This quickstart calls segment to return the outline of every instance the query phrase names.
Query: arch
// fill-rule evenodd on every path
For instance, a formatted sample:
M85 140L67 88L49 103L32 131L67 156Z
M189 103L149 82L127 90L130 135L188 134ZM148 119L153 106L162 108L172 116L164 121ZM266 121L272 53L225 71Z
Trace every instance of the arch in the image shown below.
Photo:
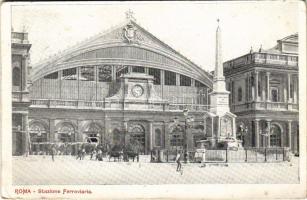
M281 142L282 130L282 126L279 126L281 125L277 123L273 123L271 124L270 133L270 146L275 147L275 146L277 147L281 147Z
M87 124L83 130L82 133L86 142L91 143L102 143L102 134L103 130L99 124L94 122L91 122Z
M42 123L38 121L34 122L32 122L29 127L30 140L32 144L32 142L38 143L43 142L47 142L48 138L47 133L48 135L47 131L46 126Z
M145 129L142 125L138 124L134 125L130 128L130 134L129 132L130 140L130 144L137 146L138 151L141 153L145 153Z
M18 67L14 67L12 71L12 78L13 86L21 86L21 69Z
M70 142L74 142L75 140L76 130L72 123L68 122L62 122L56 126L57 128L57 141L60 142L65 142L63 143Z

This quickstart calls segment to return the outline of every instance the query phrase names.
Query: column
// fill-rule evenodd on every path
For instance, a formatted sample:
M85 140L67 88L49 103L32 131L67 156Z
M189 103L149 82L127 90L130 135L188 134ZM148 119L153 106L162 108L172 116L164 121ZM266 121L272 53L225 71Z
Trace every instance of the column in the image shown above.
M267 128L268 132L267 141L267 147L270 147L270 137L271 131L270 133L271 127L271 121L269 120L267 120Z
M283 102L287 102L288 101L287 94L287 75L286 73L284 77L283 75L283 84L282 82L283 90L283 97L284 95L283 99L284 98Z
M149 74L149 68L148 67L144 67L145 73L145 74Z
M112 70L111 72L112 74L111 73L112 77L112 81L116 80L116 66L112 65L111 71Z
M163 129L164 133L165 149L170 149L170 145L169 134L169 128L167 127L169 127L167 122L164 122L164 131Z
M262 99L262 101L266 101L266 93L265 89L266 87L266 83L264 73L262 73L261 80L261 87L262 93L261 91L262 97L261 101Z
M24 91L28 91L27 87L28 79L28 70L27 61L28 55L26 54L27 55L22 55L22 60L21 64L22 74L21 80L22 80L21 86L21 90Z
M270 72L266 72L266 95L267 93L266 100L268 102L270 102Z
M49 119L49 136L48 141L53 142L55 142L55 130L56 132L55 127L55 120L53 119Z
M295 103L299 102L297 100L298 86L298 79L295 77L293 77L293 102Z
M288 90L288 102L291 103L292 102L291 95L291 74L288 74L288 80L287 78L288 88L287 86Z
M176 73L176 86L180 86L180 74Z
M255 144L256 148L259 148L260 147L260 143L259 130L259 119L255 119Z
M150 145L149 146L151 152L153 149L153 122L149 122L149 143Z
M30 139L29 134L29 130L28 125L29 127L28 118L28 114L26 113L27 114L22 114L22 125L23 145L24 148L22 149L22 153L28 155L29 153L29 143Z
M288 120L288 146L291 152L292 146L292 140L291 136L292 128L291 130L292 122L291 120Z
M255 90L255 96L254 100L257 101L258 101L258 71L255 71L255 80L254 78L255 84L254 83Z
M163 100L164 96L164 91L163 91L165 83L164 85L164 78L165 80L164 74L164 70L160 70L160 74L161 88L161 97Z

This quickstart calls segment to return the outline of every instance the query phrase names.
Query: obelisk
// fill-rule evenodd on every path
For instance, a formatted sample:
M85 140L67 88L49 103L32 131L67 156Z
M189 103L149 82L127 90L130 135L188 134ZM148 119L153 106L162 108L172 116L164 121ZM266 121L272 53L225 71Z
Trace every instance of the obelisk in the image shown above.
M222 48L221 33L221 29L219 25L219 19L218 22L218 26L216 32L216 41L215 62L215 70L213 80L213 90L210 94L211 105L210 108L210 112L218 116L223 116L225 113L230 111L229 106L229 94L230 92L226 90L225 83L225 78L223 74L223 67Z

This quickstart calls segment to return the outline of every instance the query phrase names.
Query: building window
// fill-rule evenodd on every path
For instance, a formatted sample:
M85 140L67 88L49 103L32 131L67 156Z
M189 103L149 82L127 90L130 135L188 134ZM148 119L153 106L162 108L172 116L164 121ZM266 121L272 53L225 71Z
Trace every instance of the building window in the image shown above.
M141 73L145 73L145 68L140 66L133 66L132 68L132 72Z
M111 82L112 80L112 66L106 65L104 66L99 66L98 69L98 81L101 82Z
M165 71L165 85L176 85L176 73L169 71Z
M183 146L183 131L181 127L177 126L173 129L173 130L171 134L170 135L170 144L171 146L176 148L177 150L177 147L182 148Z
M292 83L290 83L290 98L293 98L294 94L293 96L294 92L294 88Z
M258 81L258 96L261 96L261 83L262 82Z
M180 86L191 86L191 78L183 75L180 75Z
M242 89L240 86L238 89L238 102L241 102L242 100Z
M128 71L128 66L124 66L124 68L122 68L118 71L116 73L116 79L119 80L119 78L120 78L122 74L127 74L129 70Z
M160 85L161 83L161 71L160 69L150 68L149 69L149 75L153 76L154 78L154 84L156 85Z
M20 68L16 67L13 68L12 80L13 82L13 86L20 86L21 84L21 72Z
M155 132L155 145L160 147L161 145L161 130L160 129L156 129Z
M278 102L279 98L278 97L278 89L276 88L272 88L271 90L271 94L272 102Z
M271 132L270 139L270 145L273 147L281 147L281 131L280 127L275 124L272 124L271 127L270 134Z
M69 68L71 69L67 69L63 70L63 74L62 79L65 80L77 80L77 68Z
M80 80L83 81L94 81L94 67L86 66L82 67L80 69Z
M49 74L45 76L44 75L44 79L58 79L58 72L54 72L54 73Z
M196 80L195 81L195 87L204 87L206 86L202 83Z

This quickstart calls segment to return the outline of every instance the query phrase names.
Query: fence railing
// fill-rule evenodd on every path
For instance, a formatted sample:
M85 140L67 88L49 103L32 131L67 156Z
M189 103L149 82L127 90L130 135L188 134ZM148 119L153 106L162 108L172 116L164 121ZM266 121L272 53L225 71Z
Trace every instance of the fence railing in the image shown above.
M195 162L218 163L232 163L255 162L281 162L290 160L290 152L289 148L277 148L271 147L273 148L248 148L236 150L223 149L219 150L206 150L205 153L202 153L194 151L188 151L188 162ZM177 150L156 150L151 152L151 162L174 162L177 154ZM182 154L181 158L182 162L184 157Z

